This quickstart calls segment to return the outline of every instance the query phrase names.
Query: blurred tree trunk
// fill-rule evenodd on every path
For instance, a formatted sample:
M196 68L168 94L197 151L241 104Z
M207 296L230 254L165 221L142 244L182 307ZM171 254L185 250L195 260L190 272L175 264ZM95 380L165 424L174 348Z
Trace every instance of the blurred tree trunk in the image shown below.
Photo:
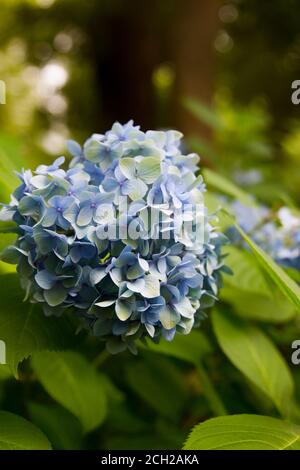
M203 125L188 112L184 108L181 101L185 98L194 98L207 104L211 103L214 88L215 68L215 57L213 45L217 34L218 26L218 11L220 4L219 0L187 0L179 2L180 6L176 22L173 29L172 42L173 47L172 54L172 60L174 63L176 74L176 79L173 102L174 106L172 115L174 115L176 120L173 124L187 135L204 134L209 137L209 129Z
M121 2L119 8L112 11L108 16L103 16L103 11L95 12L97 17L92 20L92 32L94 48L94 57L97 79L100 89L103 115L102 119L104 127L110 126L116 120L123 122L132 119L145 129L155 126L154 109L153 103L152 74L155 67L160 60L160 36L156 28L157 0L131 0ZM103 48L103 36L106 42Z
M93 39L95 68L100 89L103 113L101 127L107 127L115 120L125 121L132 118L144 128L161 126L166 127L174 126L188 134L208 132L182 105L182 98L189 97L211 103L215 70L213 43L217 34L219 0L130 0L130 2L120 2L121 8L116 9L106 17L100 12L95 11L95 16L92 20L90 33ZM174 70L174 87L168 102L164 104L166 112L157 117L153 74L160 64L168 63ZM103 48L103 36L107 42Z

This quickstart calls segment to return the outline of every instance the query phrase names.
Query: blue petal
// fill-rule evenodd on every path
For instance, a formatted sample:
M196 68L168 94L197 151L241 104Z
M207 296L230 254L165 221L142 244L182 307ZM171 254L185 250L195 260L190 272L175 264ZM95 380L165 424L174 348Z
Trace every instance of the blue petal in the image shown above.
M39 271L35 276L35 279L37 283L42 289L46 289L46 290L50 289L55 286L56 280L56 276L53 275L46 270L41 270L43 271Z
M80 226L86 226L90 224L92 220L93 214L93 209L89 206L85 206L80 209L77 219L77 224Z
M47 209L43 217L41 222L44 227L49 227L54 225L56 221L57 217L58 214L56 209L53 207Z
M81 147L76 141L72 140L68 140L67 143L67 147L72 156L77 157L81 157L82 153L82 151Z
M44 291L44 296L46 301L50 306L54 307L63 303L67 296L67 289L60 285L55 285L52 289Z

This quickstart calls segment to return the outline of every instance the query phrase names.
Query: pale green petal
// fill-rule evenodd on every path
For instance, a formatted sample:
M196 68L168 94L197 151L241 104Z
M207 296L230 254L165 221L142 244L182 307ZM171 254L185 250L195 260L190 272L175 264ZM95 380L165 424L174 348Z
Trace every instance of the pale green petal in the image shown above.
M157 297L160 295L160 283L158 278L150 274L144 276L145 284L143 288L141 289L141 293L144 297L148 298L152 298Z
M137 263L136 264L130 267L127 271L126 276L128 280L133 280L138 278L143 275L144 275L145 272L143 268Z
M116 308L115 306L116 313L118 317L121 321L125 321L130 317L133 310L134 304L132 301L128 300L122 300L118 299L116 303Z
M138 175L144 182L148 184L152 184L161 174L161 162L160 158L156 157L147 157L142 160L141 160L138 165Z
M135 158L131 158L125 157L127 158L122 158L119 163L119 166L122 173L126 178L131 179L135 178L135 171L136 163L134 159Z
M161 310L160 315L160 320L164 328L169 330L175 327L180 319L180 315L174 310L169 307L170 306L166 306Z
M77 224L80 226L85 226L89 225L92 219L93 215L93 211L90 206L86 206L82 208L81 208L78 215L77 220Z
M173 305L175 306L176 311L184 317L188 318L192 318L195 312L195 310L192 306L191 303L188 298L183 298L181 301Z
M84 153L86 158L91 161L94 162L99 162L101 159L100 154L103 144L96 140L91 140L88 144L84 149Z
M50 180L47 175L36 175L31 178L30 183L36 188L40 189L44 188L49 184Z
M155 332L155 327L152 325L146 323L145 326L145 327L147 331L151 338L152 337L153 339Z
M143 198L147 192L148 190L148 186L141 180L137 178L138 179L134 179L126 181L123 186L123 192L130 197L131 200L135 201Z

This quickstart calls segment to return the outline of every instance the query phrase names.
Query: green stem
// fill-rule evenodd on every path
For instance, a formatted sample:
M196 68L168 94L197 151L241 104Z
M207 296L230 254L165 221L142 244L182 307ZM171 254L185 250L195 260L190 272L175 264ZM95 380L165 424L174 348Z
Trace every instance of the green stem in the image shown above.
M93 362L93 365L97 368L101 366L110 356L110 354L105 350L104 350L98 355L97 355Z
M199 363L197 365L197 371L199 375L203 389L204 394L210 406L211 410L215 416L220 416L227 415L228 413L212 382L203 365Z

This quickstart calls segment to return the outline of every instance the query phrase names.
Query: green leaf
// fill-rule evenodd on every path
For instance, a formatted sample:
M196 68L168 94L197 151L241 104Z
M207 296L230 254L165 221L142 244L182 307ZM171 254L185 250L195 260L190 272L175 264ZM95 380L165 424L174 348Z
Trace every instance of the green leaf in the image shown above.
M204 180L207 185L224 194L239 200L242 203L246 205L254 206L255 204L252 196L245 192L240 188L230 181L223 176L207 168L202 170Z
M82 434L82 428L77 418L70 413L64 408L58 405L46 404L48 405L30 402L28 405L31 421L43 431L52 444L54 449L63 450L77 450L81 448Z
M276 287L273 290L271 297L261 294L255 294L238 289L238 287L228 286L226 281L220 292L220 300L232 304L236 314L241 317L247 319L275 324L282 324L291 321L297 313L293 304L290 303Z
M297 309L300 310L300 288L292 278L266 253L249 237L239 225L235 223L236 228L252 250L257 260L265 271L266 271L274 282L279 288L282 292Z
M5 411L0 411L0 450L51 450L51 446L48 440L42 432L31 423L21 417Z
M5 380L13 378L12 372L8 365L6 364L0 364L0 381L5 381Z
M24 295L19 285L18 274L6 274L0 276L0 295L1 299L0 320L0 337L6 344L6 357L7 363L14 375L17 376L18 364L36 351L49 350L59 350L68 348L72 340L72 333L69 324L65 318L50 317L45 317L39 306L23 302L22 299Z
M132 411L126 401L119 403L114 403L114 406L110 406L107 421L107 426L114 431L110 434L115 434L116 430L120 432L124 435L133 434L135 438L139 434L147 431L148 427L148 423L143 421L141 416L135 412L135 410Z
M193 331L188 335L176 335L173 341L171 342L165 340L161 340L159 344L148 343L148 349L150 349L154 352L160 353L186 361L193 364L197 366L202 361L203 357L211 353L212 352L212 348L207 338L202 331Z
M210 107L200 102L190 98L185 98L183 101L184 106L198 119L211 127L216 130L220 130L224 127L221 119L217 113Z
M294 317L296 313L295 308L277 288L271 280L266 278L266 273L264 273L261 266L251 252L246 251L233 246L226 246L223 253L228 255L226 259L226 265L231 268L233 275L224 277L224 286L220 292L220 299L230 303L234 306L236 312L239 316L255 320L273 323L281 323L289 321Z
M104 420L106 415L106 401L105 386L101 376L97 371L84 357L77 353L70 351L60 353L54 352L45 352L39 353L33 357L32 364L35 371L39 379L46 390L54 399L77 417L81 423L85 432L89 432L100 426Z
M245 415L237 415L213 418L195 426L188 438L183 448L186 450L300 450L300 427L271 417L243 414Z
M287 407L293 396L294 390L294 385L290 370L280 354L268 337L257 328L237 318L233 317L226 311L214 310L212 317L214 330L219 343L224 353L235 366L255 385L270 398L279 411L283 414L287 414Z
M233 273L231 276L226 276L224 280L225 284L256 295L265 295L271 297L271 294L269 286L259 264L257 262L251 253L242 250L232 245L230 246L226 246L223 253L228 255L226 259L226 266L230 267Z
M169 418L171 420L176 420L181 413L187 397L187 392L181 375L172 362L166 358L161 357L157 355L150 354L145 351L143 355L142 360L138 360L134 363L129 365L126 370L127 380L133 391L145 402L155 410L162 416Z

